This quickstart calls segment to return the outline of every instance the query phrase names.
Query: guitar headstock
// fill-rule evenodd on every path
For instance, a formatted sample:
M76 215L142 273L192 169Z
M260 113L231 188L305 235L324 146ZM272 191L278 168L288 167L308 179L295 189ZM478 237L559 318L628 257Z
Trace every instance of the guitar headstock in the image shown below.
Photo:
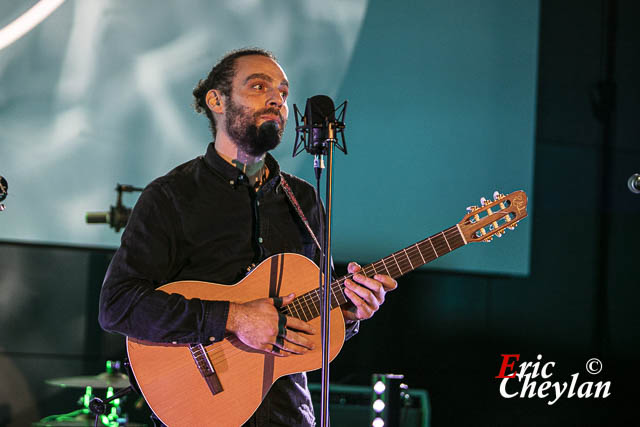
M467 208L469 213L457 224L467 243L482 241L488 242L492 240L494 235L500 237L504 234L507 228L513 230L519 221L527 216L527 197L524 191L519 190L506 195L495 192L493 202L482 197L480 206L471 206Z

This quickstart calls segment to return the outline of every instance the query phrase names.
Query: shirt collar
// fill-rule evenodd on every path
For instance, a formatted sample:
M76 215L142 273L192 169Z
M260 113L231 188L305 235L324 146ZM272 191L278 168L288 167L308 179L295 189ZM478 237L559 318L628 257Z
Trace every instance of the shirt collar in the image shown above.
M214 143L213 142L208 145L207 150L203 158L206 165L213 171L220 175L229 182L239 183L238 179L243 173L237 168L229 163L219 155L215 148ZM265 158L265 164L269 169L269 177L262 187L264 189L271 189L280 182L280 170L278 162L275 159L270 153L266 153Z

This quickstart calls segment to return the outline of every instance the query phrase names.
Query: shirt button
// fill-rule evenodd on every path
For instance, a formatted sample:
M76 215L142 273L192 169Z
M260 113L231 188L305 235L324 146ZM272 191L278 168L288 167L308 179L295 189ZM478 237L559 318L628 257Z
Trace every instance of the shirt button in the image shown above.
M232 185L234 185L234 180L230 180L229 183Z
M256 201L257 206L261 205L260 204L260 202L258 201Z
M261 237L259 237L258 240L259 243L263 243L263 238Z
M214 336L210 336L212 337L209 337L209 341L214 342L215 341L215 337Z

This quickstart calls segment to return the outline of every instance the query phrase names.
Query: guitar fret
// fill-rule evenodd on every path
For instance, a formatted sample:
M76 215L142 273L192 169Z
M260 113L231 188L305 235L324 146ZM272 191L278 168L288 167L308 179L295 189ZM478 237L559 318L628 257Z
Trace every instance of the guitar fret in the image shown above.
M460 231L456 225L446 231L453 236L448 237L450 241L453 242L453 249L457 249L465 244L464 240Z
M295 310L294 318L295 317L301 319L302 319L299 309L295 301L290 304L290 305L293 310Z
M421 252L419 247L418 244L416 244L412 246L416 251L420 257L421 261L422 261L422 265L426 264L427 262L424 258L424 257Z
M296 302L295 300L286 307L288 307L292 317L300 318L299 314L296 308Z
M439 257L449 252L449 251L444 248L447 242L443 242L444 238L442 237L438 234L439 235L436 235L431 238L432 244L437 252L437 254ZM439 253L438 249L440 249ZM434 244L435 241L435 246Z
M341 305L347 302L347 299L345 294L344 293L344 280L342 281L338 280L334 282L336 291L336 295L340 297L338 301L338 305Z
M384 271L385 270L387 275L392 276L384 260L384 258L380 260L382 263L384 267Z
M319 311L318 314L314 313L318 311L318 309L315 302L313 295L313 291L310 291L304 294L304 298L307 302L310 308L311 317L312 319L316 317L319 315Z
M339 306L338 298L332 285L329 289L330 289L331 295L330 306L332 310L335 307ZM335 305L334 302L334 297L335 299Z
M420 247L424 250L423 254L425 254L425 257L429 262L434 260L437 258L437 254L434 249L432 244L429 239L427 239L422 242L421 241Z
M324 304L324 297L323 292L318 292L318 299L319 303L320 313L322 312L322 308ZM334 306L334 301L332 289L330 289L331 294L330 295L330 305L329 309L331 310L335 305Z
M439 256L434 246L431 238L428 239L428 240L431 245L431 246L436 257L438 257Z
M412 271L419 267L423 264L422 260L419 254L420 253L416 254L416 252L418 252L414 246L405 249Z
M445 236L444 232L441 232L442 235L449 249L449 253L450 252L452 251L451 246L450 247L448 240L447 242L446 234Z
M366 276L366 277L370 277L371 273L369 272L367 272L367 268L371 267L369 266L364 266L366 267L362 267L362 270L361 268L360 273Z
M414 267L412 263L411 264L411 260L406 250L407 249L403 249L404 252L411 267L411 270L414 270Z
M318 305L318 310L319 314L318 315L320 316L323 310L323 306L324 302L323 301L323 297L322 293L320 289L316 288L314 292L316 296Z
M313 302L307 298L304 299L306 306L306 317L310 320L314 318L315 316L313 308Z
M396 264L396 266L397 266L400 273L401 274L403 274L401 269L394 254L391 254L391 256Z
M310 293L304 294L308 296L307 297L306 299L311 302L311 307L315 310L317 314L314 314L312 309L312 314L313 318L314 318L320 315L319 307L317 306L316 302L311 293L312 292L308 292Z
M302 298L301 303L301 305L304 304L307 306L304 309L306 315L304 316L308 318L304 321L306 321L310 320L312 318L311 315L311 309L309 303L306 298Z

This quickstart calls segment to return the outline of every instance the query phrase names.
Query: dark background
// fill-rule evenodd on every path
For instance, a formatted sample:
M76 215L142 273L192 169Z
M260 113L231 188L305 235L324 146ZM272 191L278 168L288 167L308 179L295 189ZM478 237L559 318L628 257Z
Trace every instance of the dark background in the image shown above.
M640 197L627 190L626 178L640 170L639 125L636 116L640 108L639 2L590 0L542 1L541 6L534 187L533 228L531 275L526 278L462 274L434 270L409 273L374 318L363 323L360 334L348 342L332 366L332 383L368 385L373 372L403 373L408 386L429 391L432 425L617 425L636 419L634 405L640 347L635 313L639 290ZM122 338L101 332L96 320L99 290L112 250L0 242L0 273L11 286L0 293L0 374L0 425L26 425L44 416L74 410L82 389L58 389L43 383L47 378L104 372L104 360L124 357ZM580 381L611 381L611 396L606 399L561 399L551 407L542 399L505 399L499 396L497 376L503 353L521 354L521 360L534 361L537 355L557 363L552 381L568 381L572 373L580 373ZM585 361L596 356L603 362L603 372L592 377L584 371Z

